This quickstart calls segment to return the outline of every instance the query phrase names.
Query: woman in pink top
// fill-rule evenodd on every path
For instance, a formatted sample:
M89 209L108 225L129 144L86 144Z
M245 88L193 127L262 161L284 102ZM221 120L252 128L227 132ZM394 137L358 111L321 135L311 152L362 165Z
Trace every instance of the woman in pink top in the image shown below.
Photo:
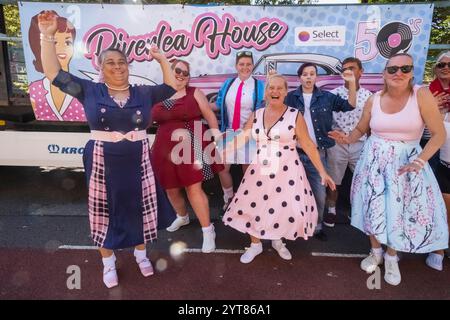
M366 104L361 120L354 130L347 136L340 132L332 131L329 135L340 143L353 143L370 129L372 134L364 145L363 151L356 167L352 183L351 199L352 203L352 225L369 235L372 249L370 255L361 262L361 268L368 273L373 272L383 261L382 243L387 246L387 251L384 255L385 281L392 285L398 285L401 280L396 251L415 253L436 253L429 256L427 264L435 268L442 264L443 250L448 247L448 231L445 205L435 177L427 162L444 142L446 134L435 99L428 89L413 86L413 59L409 54L401 53L389 58L383 73L385 86L383 90L370 97ZM430 128L431 137L422 151L419 143L425 124Z
M33 109L37 120L50 121L86 121L83 105L75 98L63 92L51 83L47 77L45 77L29 84L29 94ZM57 30L54 36L55 40L55 45L58 61L64 71L69 71L69 65L74 53L74 42L76 34L75 28L66 18L58 16L56 12L52 11L57 17ZM43 73L43 66L42 68L40 33L38 25L38 15L32 17L28 36L29 38L30 47L35 57L34 64L36 71Z

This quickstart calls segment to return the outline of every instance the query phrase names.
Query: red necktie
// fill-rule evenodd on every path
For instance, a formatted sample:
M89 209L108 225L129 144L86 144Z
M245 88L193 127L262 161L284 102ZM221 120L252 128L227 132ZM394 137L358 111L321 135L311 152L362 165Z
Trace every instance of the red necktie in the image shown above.
M232 127L233 130L236 130L240 128L240 119L241 103L242 91L244 83L242 80L238 88L235 103L234 114L233 118Z

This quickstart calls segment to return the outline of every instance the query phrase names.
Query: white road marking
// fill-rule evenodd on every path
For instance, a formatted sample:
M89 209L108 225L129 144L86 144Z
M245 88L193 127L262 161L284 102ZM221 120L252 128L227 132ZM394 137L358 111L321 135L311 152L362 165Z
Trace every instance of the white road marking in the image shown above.
M246 251L244 250L240 250L222 249L217 249L211 253L217 253L234 254L238 254L243 253ZM202 253L201 249L193 248L185 248L184 250L183 248L183 252L190 253Z
M59 249L76 250L98 250L99 248L95 246L88 246L70 245L62 245L57 248Z
M311 255L317 257L329 257L348 258L363 258L367 257L367 254L355 254L337 253L332 253L316 252L312 252Z
M356 254L336 253L316 252L312 252L311 255L315 257L326 257L349 258L363 258L367 257L367 254ZM62 245L58 247L58 249L71 250L98 250L98 247L94 246L69 245ZM216 249L213 253L236 254L241 254L245 252L245 250L237 249L236 250L232 249ZM181 251L184 253L202 253L201 248L186 248Z

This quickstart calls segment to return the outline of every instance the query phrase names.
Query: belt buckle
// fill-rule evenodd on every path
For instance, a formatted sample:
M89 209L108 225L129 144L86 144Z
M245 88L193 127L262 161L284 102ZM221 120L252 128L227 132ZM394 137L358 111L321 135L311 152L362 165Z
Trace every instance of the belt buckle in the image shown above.
M116 131L114 134L115 142L119 142L125 139L125 136L120 132Z

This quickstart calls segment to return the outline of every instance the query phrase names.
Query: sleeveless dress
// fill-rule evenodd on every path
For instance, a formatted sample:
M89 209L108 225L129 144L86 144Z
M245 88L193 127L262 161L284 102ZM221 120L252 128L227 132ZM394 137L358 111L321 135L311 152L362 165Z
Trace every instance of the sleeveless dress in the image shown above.
M238 189L223 218L223 223L243 233L247 233L258 238L275 240L283 238L290 240L294 240L299 237L306 239L313 235L317 222L318 214L314 197L303 166L296 150L296 142L295 128L298 110L287 107L286 111L271 128L264 128L264 116L265 108L256 110L252 131L252 135L257 144L257 153L246 172Z
M202 114L198 104L194 96L195 87L186 87L186 95L178 99L167 99L162 102L155 105L152 110L152 120L158 123L158 127L151 154L152 161L155 171L156 176L164 189L181 188L213 178L215 173L222 171L224 167L220 164L214 163L215 150L211 140L204 136L207 127L202 121Z
M354 173L351 190L352 217L351 224L367 234L375 236L378 241L398 251L416 253L426 253L447 248L448 244L448 230L445 205L435 177L428 163L417 173L406 173L402 175L398 175L397 171L403 166L413 161L419 155L422 150L419 143L424 126L417 101L417 91L420 87L416 86L413 93L402 110L393 114L386 114L381 110L380 101L380 92L375 94L372 108L370 126L372 134L366 142Z

